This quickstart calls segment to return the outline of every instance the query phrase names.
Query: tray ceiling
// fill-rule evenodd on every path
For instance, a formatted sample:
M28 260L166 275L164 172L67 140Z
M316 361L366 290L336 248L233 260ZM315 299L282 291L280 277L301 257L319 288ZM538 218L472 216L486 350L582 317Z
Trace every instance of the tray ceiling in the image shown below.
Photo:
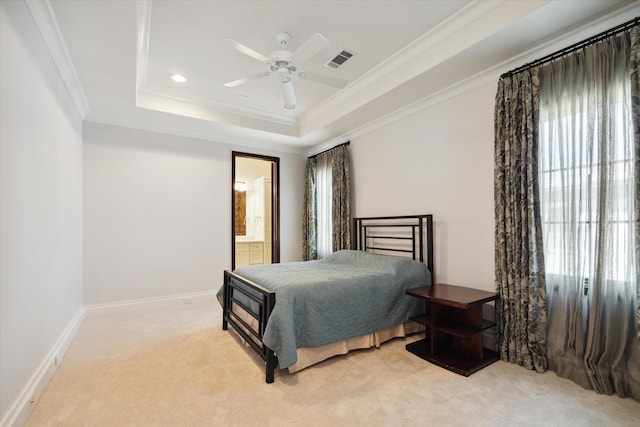
M171 1L52 0L49 5L89 107L85 120L208 139L214 141L302 152L352 136L354 130L365 129L490 69L519 65L533 54L550 53L561 35L563 42L606 29L612 20L618 23L640 11L639 1L610 0L500 1L441 0L417 1ZM309 71L349 81L343 90L296 78L292 79L298 103L294 109L284 109L277 76L273 75L230 88L223 83L268 70L264 64L235 50L228 39L233 39L267 56L280 48L275 35L283 31L292 35L287 49L294 51L316 32L329 39L328 46L302 64ZM355 55L339 69L328 68L325 64L345 48ZM189 80L180 85L169 78L174 73L184 74Z

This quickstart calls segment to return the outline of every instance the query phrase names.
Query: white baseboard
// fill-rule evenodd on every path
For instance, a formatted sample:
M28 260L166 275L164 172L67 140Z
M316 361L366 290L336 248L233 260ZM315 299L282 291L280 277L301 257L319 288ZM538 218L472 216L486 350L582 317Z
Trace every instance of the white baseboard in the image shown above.
M160 297L156 297L123 301L119 302L99 304L87 305L85 307L87 317L132 312L142 310L158 308L178 305L212 301L216 299L216 291L205 291L198 292L179 294Z
M24 425L35 406L57 369L77 333L85 318L85 310L83 306L76 313L63 332L60 337L31 377L19 395L0 422L0 427L18 427Z
M130 312L154 308L212 301L216 299L216 291L206 291L159 297L125 301L112 303L89 305L80 308L64 330L60 337L31 377L22 391L0 422L0 427L19 427L24 426L28 418L57 369L83 322L87 317L126 312Z

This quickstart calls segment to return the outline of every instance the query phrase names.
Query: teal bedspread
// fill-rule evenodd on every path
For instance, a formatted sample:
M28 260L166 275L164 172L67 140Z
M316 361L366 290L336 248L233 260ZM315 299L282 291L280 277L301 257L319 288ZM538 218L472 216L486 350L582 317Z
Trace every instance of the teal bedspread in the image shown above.
M321 260L244 267L236 269L235 273L256 283L276 293L276 302L265 331L263 343L276 353L280 368L285 368L294 364L297 360L296 349L303 347L316 347L367 334L403 323L424 310L423 302L404 293L406 289L430 284L430 274L425 264L411 259L373 254L361 251L346 250L337 252Z

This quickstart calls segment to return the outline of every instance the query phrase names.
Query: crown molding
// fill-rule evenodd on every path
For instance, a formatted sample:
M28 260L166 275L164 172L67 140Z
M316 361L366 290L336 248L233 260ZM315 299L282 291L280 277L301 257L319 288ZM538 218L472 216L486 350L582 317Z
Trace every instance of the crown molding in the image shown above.
M496 84L503 73L555 51L613 27L622 23L640 14L640 1L636 1L597 19L567 32L518 55L475 74L414 102L323 143L315 146L306 152L306 156L310 156L350 140L360 137L424 110L489 84Z
M161 126L155 123L150 124L141 122L137 120L122 120L104 116L100 116L92 114L84 121L97 124L157 133L207 141L238 147L245 147L253 149L257 148L274 152L303 155L305 149L293 144L283 143L271 140L267 143L264 137L256 137L251 135L226 132L215 132L208 130L197 129L196 127L180 127L169 125L165 126Z
M393 123L402 119L413 115L463 94L467 93L492 82L496 82L500 74L496 66L447 87L439 91L405 106L401 108L369 122L330 140L322 144L315 146L307 152L307 156L313 155L350 140L361 137Z
M24 0L26 4L55 64L59 74L63 81L70 95L81 118L84 119L89 112L89 106L84 93L77 73L72 61L65 42L60 30L49 0Z
M176 104L176 110L175 114L180 114L180 109L179 104L183 105L190 105L202 109L206 109L215 114L234 115L238 115L252 119L266 121L275 124L285 126L293 130L282 133L288 135L292 133L296 136L299 134L298 129L298 121L297 119L249 108L227 103L214 101L196 97L192 97L188 99L183 97L179 93L173 94L158 88L148 86L137 90L136 97L136 104L140 104L139 100L148 97L152 97L156 99L163 99L168 102L174 101Z
M504 26L546 4L551 0L542 0L522 2L515 2L504 0L476 0L465 7L361 77L301 117L300 122L301 136L353 111L392 89L441 63L484 38L494 33ZM488 13L492 15L491 19L487 19ZM468 31L472 26L476 31Z
M139 91L136 95L136 107L144 109L156 111L189 118L203 120L207 122L231 129L236 128L245 128L250 131L261 132L283 138L298 138L299 134L297 126L291 126L274 121L261 118L254 118L221 108L217 108L163 95L158 95L144 91Z
M149 36L151 21L151 14L152 4L151 0L136 0L137 24L138 25L137 32L136 65L136 92L140 91L144 86L146 82L147 69L148 65L149 41Z

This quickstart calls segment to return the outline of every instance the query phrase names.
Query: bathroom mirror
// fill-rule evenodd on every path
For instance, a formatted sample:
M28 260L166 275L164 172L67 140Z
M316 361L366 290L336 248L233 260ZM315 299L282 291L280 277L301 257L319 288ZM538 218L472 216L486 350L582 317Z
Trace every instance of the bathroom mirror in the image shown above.
M279 235L279 158L233 151L232 156L232 186L231 190L232 204L232 269L247 265L278 263L280 258Z

